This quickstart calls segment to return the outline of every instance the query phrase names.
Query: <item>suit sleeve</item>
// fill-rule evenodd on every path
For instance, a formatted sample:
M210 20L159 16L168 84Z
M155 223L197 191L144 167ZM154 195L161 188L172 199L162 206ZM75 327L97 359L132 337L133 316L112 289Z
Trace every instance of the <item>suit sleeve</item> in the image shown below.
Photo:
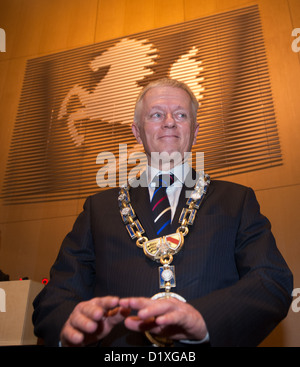
M254 193L251 189L247 190L241 210L238 232L236 236L235 253L236 264L240 279L233 285L227 288L217 290L201 298L189 302L198 309L204 318L209 332L211 346L257 346L287 314L291 301L291 294L293 286L292 274L277 248L271 229L269 221L260 213L260 209Z
M34 330L36 335L44 340L45 345L52 346L58 346L60 332L66 320L76 305L80 302L89 299L93 296L95 272L94 266L95 262L94 247L90 227L90 199L88 198L84 205L84 209L77 219L72 230L66 237L63 242L57 258L50 272L50 281L36 298L33 303L34 309L33 318Z

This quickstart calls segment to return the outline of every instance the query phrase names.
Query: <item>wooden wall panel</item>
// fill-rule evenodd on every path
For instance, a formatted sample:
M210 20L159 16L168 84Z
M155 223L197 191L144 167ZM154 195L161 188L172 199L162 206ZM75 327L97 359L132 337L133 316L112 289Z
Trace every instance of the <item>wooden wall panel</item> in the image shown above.
M300 253L299 238L300 234L299 225L300 197L300 184L297 185L285 186L278 188L273 188L256 191L257 197L261 205L262 212L268 217L271 222L273 232L277 242L278 247L292 270L294 277L294 288L300 288ZM300 347L299 337L300 317L300 313L295 313L291 309L288 316L261 345L263 346L281 346Z
M185 0L155 0L154 17L154 27L156 28L174 24L182 22L186 20L184 10Z
M300 0L147 0L141 1L130 0L0 0L0 27L5 29L7 37L7 53L0 53L0 182L1 188L5 170L6 162L24 75L26 59L124 36L130 34L255 4L259 5L262 21L278 127L284 161L284 165L252 173L226 177L231 180L254 187L263 211L271 220L278 245L295 275L295 288L300 288L300 277L299 266L300 260L299 245L300 229L298 223L300 208L300 167L299 163L300 119L299 101L300 91L300 53L293 53L291 49L291 32L293 28L300 27ZM0 201L0 268L14 279L26 275L37 281L48 274L50 265L56 256L61 240L70 229L77 215L81 211L84 200L72 200L52 203L5 206ZM267 346L299 346L300 313L290 312L287 318L263 344Z
M125 14L126 4L126 0L112 0L110 1L100 1L98 6L97 15L97 21L95 27L95 42L100 42L120 37L124 35Z
M299 0L288 0L288 4L289 6L292 23L292 29L296 28L300 28L300 4Z
M290 36L292 28L289 7L287 1L268 1L261 2L260 8L263 16L263 24L265 31L266 49L269 61L269 67L279 131L281 139L284 161L283 167L268 174L268 172L262 172L261 176L262 180L260 188L272 187L276 186L291 185L300 182L300 167L297 163L300 157L300 153L299 149L295 149L300 136L300 127L297 122L299 115L298 103L300 90L300 71L298 59L298 55L291 50L291 44L292 40ZM281 177L285 177L284 182Z
M33 57L38 54L49 53L68 48L73 48L85 44L93 43L97 11L98 0L91 0L87 1L81 0L2 0L0 6L0 21L1 27L5 29L7 36L7 51L3 56L1 53L1 59L25 56Z
M76 218L75 215L66 216L62 217L58 215L52 218L49 216L43 219L34 218L33 220L23 218L21 221L13 221L0 224L1 236L1 240L2 244L0 249L1 253L1 262L0 269L6 273L10 274L10 280L17 280L21 277L28 277L37 281L41 282L44 277L49 277L49 269L56 259L61 243L65 236L71 229ZM9 270L6 266L9 259ZM9 243L9 246L4 246L5 243ZM2 261L6 258L6 262Z

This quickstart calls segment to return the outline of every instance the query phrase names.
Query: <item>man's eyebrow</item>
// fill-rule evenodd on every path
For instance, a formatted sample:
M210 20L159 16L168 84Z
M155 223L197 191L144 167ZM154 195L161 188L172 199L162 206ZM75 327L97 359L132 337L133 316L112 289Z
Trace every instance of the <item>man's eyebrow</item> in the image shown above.
M154 109L164 108L166 106L164 105L153 105L155 106L151 106L150 110L151 108L151 110ZM176 109L180 109L187 110L186 108L180 105L178 105L174 108Z
M153 107L152 105L150 109L156 109L166 107L163 105L154 105Z

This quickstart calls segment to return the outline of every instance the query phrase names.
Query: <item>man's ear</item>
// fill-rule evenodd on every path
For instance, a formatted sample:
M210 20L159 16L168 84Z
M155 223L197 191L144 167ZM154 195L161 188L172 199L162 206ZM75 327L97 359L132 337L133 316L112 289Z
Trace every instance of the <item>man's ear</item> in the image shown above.
M131 126L133 134L134 135L136 139L139 144L143 144L141 139L140 134L139 127L134 123L132 123L132 126Z

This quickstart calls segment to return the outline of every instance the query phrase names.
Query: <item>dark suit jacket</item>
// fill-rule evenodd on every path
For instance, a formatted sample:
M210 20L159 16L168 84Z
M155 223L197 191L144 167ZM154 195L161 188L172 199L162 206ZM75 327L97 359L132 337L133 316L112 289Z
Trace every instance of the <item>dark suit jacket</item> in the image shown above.
M276 245L270 229L270 223L261 213L253 191L243 186L223 181L212 181L207 194L199 210L194 224L185 238L183 249L174 258L177 285L174 291L181 295L203 315L209 332L211 346L257 346L286 315L291 302L292 276ZM77 219L72 230L64 240L56 261L51 270L50 282L35 299L33 319L36 335L44 339L46 345L58 345L60 330L76 304L96 296L116 295L120 297L137 296L150 297L159 292L158 275L158 264L147 258L141 249L135 245L135 240L131 240L121 219L118 206L118 188L102 192L88 198L85 203L84 210ZM137 187L131 189L131 197L132 205L150 240L155 237L151 215L148 188ZM143 334L128 331L122 323L100 343L104 346L141 346L150 344ZM179 215L186 202L184 186L173 222L174 232L178 226Z

